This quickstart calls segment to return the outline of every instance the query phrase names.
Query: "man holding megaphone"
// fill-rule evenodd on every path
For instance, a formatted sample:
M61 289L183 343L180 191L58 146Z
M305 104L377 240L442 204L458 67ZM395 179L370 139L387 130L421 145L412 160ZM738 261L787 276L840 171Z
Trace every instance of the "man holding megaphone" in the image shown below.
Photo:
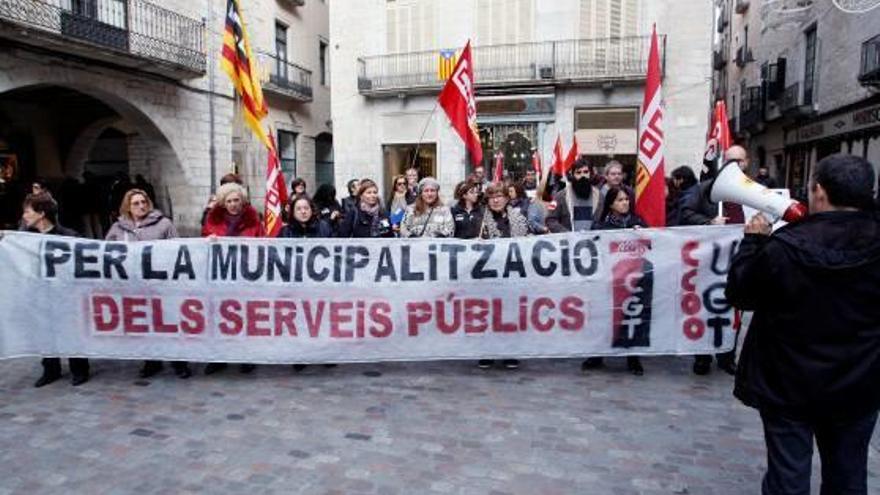
M820 161L812 172L809 191L809 216L771 233L771 223L762 213L755 216L745 225L745 236L730 266L725 297L736 307L755 311L741 354L733 394L745 404L759 409L764 427L768 465L762 487L762 494L809 494L814 437L822 461L822 494L867 494L867 452L880 407L880 291L880 217L873 203L874 168L861 157L835 154ZM772 212L785 216L788 209L776 204ZM752 202L754 191L740 192Z

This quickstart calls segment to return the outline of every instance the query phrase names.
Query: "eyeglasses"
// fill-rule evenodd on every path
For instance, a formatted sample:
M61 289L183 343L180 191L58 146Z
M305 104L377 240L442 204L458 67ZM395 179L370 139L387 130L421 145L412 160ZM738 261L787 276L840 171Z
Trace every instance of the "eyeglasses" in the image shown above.
M134 201L130 203L132 204L130 205L135 206L146 205L149 204L145 201Z
M406 184L406 182L398 182L397 181L396 186L405 186Z

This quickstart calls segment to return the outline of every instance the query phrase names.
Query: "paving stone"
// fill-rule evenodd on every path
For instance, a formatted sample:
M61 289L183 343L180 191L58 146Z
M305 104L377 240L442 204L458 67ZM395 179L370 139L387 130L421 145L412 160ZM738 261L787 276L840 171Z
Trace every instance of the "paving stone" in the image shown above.
M758 492L764 467L764 445L759 415L731 398L732 378L719 372L701 378L690 374L690 358L645 358L646 376L634 379L611 359L605 369L586 375L579 373L579 360L527 360L518 372L476 370L472 362L342 365L330 372L316 366L294 375L287 366L259 366L259 373L245 378L233 372L183 381L166 372L143 384L131 381L141 363L95 360L95 378L77 389L63 383L35 390L31 384L40 371L39 359L0 360L0 493L76 493L238 493L503 494L691 494L750 495ZM869 459L869 494L880 495L880 437L875 433ZM813 493L818 493L819 464L815 459Z

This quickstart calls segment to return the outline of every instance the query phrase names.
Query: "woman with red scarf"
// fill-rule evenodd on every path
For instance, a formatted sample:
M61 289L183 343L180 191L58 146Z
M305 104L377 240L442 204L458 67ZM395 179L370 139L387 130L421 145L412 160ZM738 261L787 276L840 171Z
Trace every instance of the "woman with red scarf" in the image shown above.
M256 210L249 203L246 190L239 184L232 182L222 185L217 191L215 204L208 214L202 230L202 236L214 239L221 237L264 237L263 225ZM207 364L204 373L210 375L226 368L227 363L214 363ZM251 373L257 365L247 363L242 363L239 370L243 373Z

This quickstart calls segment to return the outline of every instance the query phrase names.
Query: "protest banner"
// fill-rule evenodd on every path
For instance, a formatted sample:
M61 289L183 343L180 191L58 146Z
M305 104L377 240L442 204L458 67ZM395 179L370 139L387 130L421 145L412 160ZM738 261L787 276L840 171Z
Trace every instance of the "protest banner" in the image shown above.
M734 343L733 311L724 296L726 273L742 234L739 226L698 227L590 232L486 241L449 239L180 239L152 242L122 243L4 231L0 244L0 358L27 356L74 356L102 358L279 363L351 362L491 358L525 358L621 355L695 354L728 351Z

